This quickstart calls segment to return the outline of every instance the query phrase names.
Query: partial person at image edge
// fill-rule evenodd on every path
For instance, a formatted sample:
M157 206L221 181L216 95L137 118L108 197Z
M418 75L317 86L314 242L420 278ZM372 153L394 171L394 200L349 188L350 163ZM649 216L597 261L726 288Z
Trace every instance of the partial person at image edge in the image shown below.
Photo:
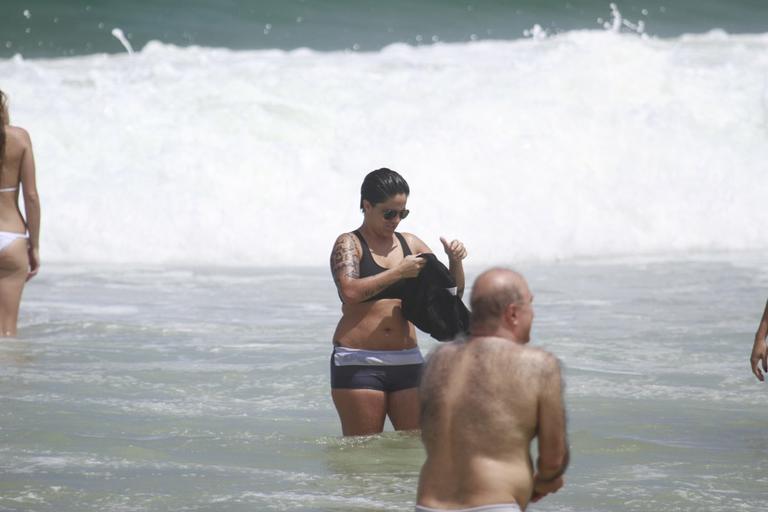
M766 339L768 336L768 302L767 300L764 311L757 330L750 359L751 368L753 373L761 382L765 380L764 372L768 372L768 348L766 345ZM762 364L762 371L760 367Z
M26 282L37 274L40 266L39 245L40 221L40 202L36 185L35 165L30 136L23 128L10 125L9 113L5 94L0 90L0 336L15 336L17 332L17 324L22 293ZM23 191L26 221L19 209L19 191Z

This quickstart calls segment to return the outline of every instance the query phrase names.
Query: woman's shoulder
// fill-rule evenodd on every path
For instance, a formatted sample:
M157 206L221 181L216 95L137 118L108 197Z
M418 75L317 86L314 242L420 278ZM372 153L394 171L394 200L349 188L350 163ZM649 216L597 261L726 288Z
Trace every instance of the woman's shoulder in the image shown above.
M346 232L341 234L336 238L336 242L353 240L357 240L358 238L355 233L355 231L349 231L351 232Z
M406 232L400 232L400 234L406 241L411 249L415 252L423 253L426 252L432 252L429 248L419 237L412 233Z
M334 249L353 246L359 250L360 243L358 237L354 233L354 231L350 232L346 232L339 235L336 239L334 243Z
M22 145L27 146L31 145L31 139L29 134L27 130L21 127L17 126L6 126L5 129L6 135L8 139Z

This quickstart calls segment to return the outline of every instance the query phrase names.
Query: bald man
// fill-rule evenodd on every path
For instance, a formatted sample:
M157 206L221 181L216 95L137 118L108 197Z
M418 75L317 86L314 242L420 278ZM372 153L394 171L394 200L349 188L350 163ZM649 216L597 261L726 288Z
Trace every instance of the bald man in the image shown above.
M543 350L527 346L533 319L532 295L523 276L511 270L497 268L485 272L475 280L471 298L471 336L468 340L449 343L441 346L431 354L423 374L420 390L422 440L428 455L420 474L416 511L421 512L470 510L474 512L507 512L524 510L530 501L535 501L563 487L563 476L569 461L560 364L553 355ZM538 436L538 458L535 470L531 459L530 444Z

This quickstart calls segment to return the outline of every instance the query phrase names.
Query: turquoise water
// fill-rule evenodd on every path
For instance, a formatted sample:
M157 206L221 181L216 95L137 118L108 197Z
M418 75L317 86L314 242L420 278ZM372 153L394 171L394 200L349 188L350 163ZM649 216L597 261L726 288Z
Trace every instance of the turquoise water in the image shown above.
M293 48L304 47L320 50L349 50L374 51L393 43L430 44L435 41L466 42L473 40L518 39L536 24L551 32L601 28L604 22L611 19L610 2L601 0L569 1L429 0L358 1L328 0L188 0L124 2L113 0L4 0L0 6L0 58L8 58L18 53L28 58L123 52L123 47L111 34L113 27L121 28L135 48L141 48L151 39L182 46L195 45L236 49ZM703 32L718 28L733 34L765 32L768 19L768 5L758 0L721 1L717 0L664 2L659 0L632 0L615 3L625 18L635 24L642 21L650 35L666 37Z
M390 432L362 439L342 440L328 389L329 340L340 310L327 269L268 268L264 269L50 266L26 291L20 338L0 343L0 510L48 511L209 510L406 511L412 508L423 453L417 436ZM768 276L759 253L709 254L692 259L596 260L521 264L536 296L533 343L555 352L565 365L572 460L565 489L530 509L548 511L762 510L768 476L764 387L751 376L747 362L753 334L764 303ZM436 342L421 334L421 347L426 353ZM469 284L478 270L470 267Z

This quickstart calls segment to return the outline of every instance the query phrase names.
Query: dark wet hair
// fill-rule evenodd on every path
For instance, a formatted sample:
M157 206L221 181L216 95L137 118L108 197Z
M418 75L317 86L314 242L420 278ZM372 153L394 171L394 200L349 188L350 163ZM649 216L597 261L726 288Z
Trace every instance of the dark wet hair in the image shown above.
M403 177L397 172L387 168L381 168L371 172L365 177L361 187L360 209L363 210L363 201L367 200L373 205L383 202L392 197L399 194L404 194L408 196L410 191L407 183Z
M1 89L0 91L0 166L2 166L3 161L5 152L6 140L5 125L8 124L7 98Z

